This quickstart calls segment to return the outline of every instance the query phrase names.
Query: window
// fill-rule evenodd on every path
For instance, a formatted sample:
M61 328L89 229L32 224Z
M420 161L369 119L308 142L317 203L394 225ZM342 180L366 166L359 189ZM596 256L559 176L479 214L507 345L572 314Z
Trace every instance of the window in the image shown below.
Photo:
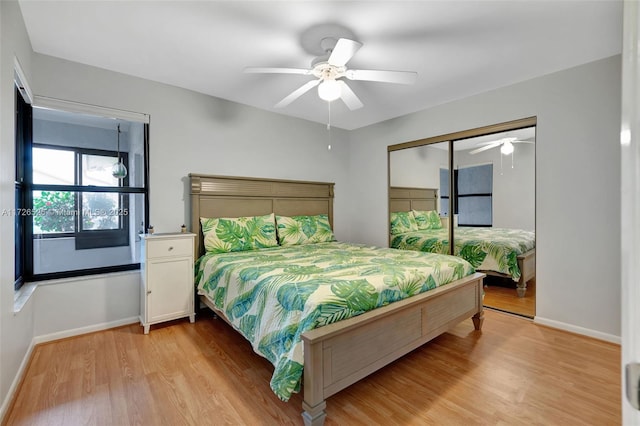
M38 108L37 97L31 118L32 136L19 142L16 150L17 170L21 170L24 176L21 184L16 183L16 231L20 222L23 228L21 233L16 232L16 251L21 245L24 253L20 266L16 255L16 270L25 280L37 280L100 273L139 268L139 232L144 229L148 216L147 186L148 176L147 146L148 124L143 120L130 120L118 117L118 111L114 111L115 118L106 116L110 111L99 109L100 115L59 110L50 106ZM112 167L120 161L128 169L127 175L120 180L112 175ZM93 108L72 104L72 110L76 108Z
M456 186L455 191L458 222L459 226L469 226L488 227L492 226L492 199L493 177L493 168L492 164L486 164L459 168L455 173Z
M111 169L118 160L118 152L112 151L33 144L32 155L32 170L33 182L32 189L33 209L37 214L33 214L33 235L40 238L74 236L76 250L106 247L125 246L129 244L128 198L119 193L121 188L128 186L128 176L121 180L112 176ZM128 165L128 153L120 153L123 164ZM97 187L111 192L94 192Z
M492 226L493 168L492 164L479 165L464 167L454 170L454 181L453 196L456 200L455 211L458 226L465 226L488 227ZM440 190L441 211L446 217L449 213L449 170L440 168Z

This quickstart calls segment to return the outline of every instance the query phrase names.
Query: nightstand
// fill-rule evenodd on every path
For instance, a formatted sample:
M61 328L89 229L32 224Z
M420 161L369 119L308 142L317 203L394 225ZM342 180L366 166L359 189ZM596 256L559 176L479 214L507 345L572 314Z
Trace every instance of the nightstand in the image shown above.
M194 242L195 234L189 233L166 233L164 234L150 234L142 235L141 270L141 308L140 321L144 329L144 333L148 334L150 325L189 316L190 322L195 322L194 301Z

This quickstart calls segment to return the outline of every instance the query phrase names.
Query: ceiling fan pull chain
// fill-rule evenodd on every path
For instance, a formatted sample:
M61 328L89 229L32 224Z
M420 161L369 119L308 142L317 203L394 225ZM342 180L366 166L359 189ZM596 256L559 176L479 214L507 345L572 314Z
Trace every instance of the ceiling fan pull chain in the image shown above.
M328 106L328 116L327 129L329 133L329 142L327 148L329 150L333 149L332 148L332 136L330 123L331 121L331 102L327 102Z

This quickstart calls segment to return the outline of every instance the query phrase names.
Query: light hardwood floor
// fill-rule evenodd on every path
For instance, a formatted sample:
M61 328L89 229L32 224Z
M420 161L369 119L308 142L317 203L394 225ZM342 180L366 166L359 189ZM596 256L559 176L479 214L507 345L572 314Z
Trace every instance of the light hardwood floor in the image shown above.
M518 297L513 281L507 278L503 278L492 276L486 276L484 284L485 295L483 302L485 306L520 315L530 318L535 318L535 313L536 291L535 278L528 282L527 289L524 297Z
M483 332L474 332L471 320L466 320L452 330L327 400L327 425L617 425L621 423L620 400L620 346L536 325L530 321L493 311L486 311ZM138 324L58 341L37 346L13 405L3 425L262 425L301 424L301 398L298 393L288 402L279 401L268 387L272 366L253 352L249 344L221 320L199 317L194 325L182 320L152 327L150 335L144 335Z

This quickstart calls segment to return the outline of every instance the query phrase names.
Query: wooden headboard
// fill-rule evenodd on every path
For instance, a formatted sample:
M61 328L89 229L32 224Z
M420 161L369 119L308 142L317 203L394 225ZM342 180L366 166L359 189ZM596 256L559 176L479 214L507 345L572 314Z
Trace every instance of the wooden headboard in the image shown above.
M247 177L218 176L197 174L189 173L191 190L191 232L196 233L196 253L198 257L204 253L204 245L200 222L200 218L258 216L273 213L284 216L327 214L333 228L333 209L334 183L268 179Z
M405 212L413 210L421 210L426 211L433 210L437 210L437 205L438 189L428 188L398 187L389 187L389 212Z

